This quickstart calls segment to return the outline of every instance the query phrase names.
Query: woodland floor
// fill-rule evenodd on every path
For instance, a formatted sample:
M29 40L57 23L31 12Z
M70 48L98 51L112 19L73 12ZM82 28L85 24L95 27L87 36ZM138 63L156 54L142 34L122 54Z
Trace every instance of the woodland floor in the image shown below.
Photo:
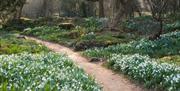
M103 87L103 91L145 91L145 89L135 84L122 75L121 74L117 74L110 70L105 68L99 64L92 63L86 58L82 56L81 55L80 53L76 52L75 52L71 49L58 44L46 41L43 41L39 39L31 37L27 37L27 39L36 41L36 42L46 46L53 51L58 53L62 53L66 55L70 58L81 68L85 70L85 72L97 80L98 83Z

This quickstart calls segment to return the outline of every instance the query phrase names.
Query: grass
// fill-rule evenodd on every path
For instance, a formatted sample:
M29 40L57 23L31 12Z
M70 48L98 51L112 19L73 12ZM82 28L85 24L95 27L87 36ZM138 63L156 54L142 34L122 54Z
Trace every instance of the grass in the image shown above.
M52 27L46 26L40 26L42 27L37 27L30 29L32 28L26 29L27 30L23 32L23 34L31 36L34 36L44 40L46 40L58 43L68 46L72 46L72 45L74 41L74 37L79 36L75 34L79 33L74 30L75 31L73 31L62 29L57 26L50 26Z
M47 52L50 50L44 46L41 45L34 42L34 41L23 39L19 39L13 34L15 33L8 33L4 31L0 31L1 35L0 33L0 54L14 54L24 52L34 53L38 53L43 52L41 51Z

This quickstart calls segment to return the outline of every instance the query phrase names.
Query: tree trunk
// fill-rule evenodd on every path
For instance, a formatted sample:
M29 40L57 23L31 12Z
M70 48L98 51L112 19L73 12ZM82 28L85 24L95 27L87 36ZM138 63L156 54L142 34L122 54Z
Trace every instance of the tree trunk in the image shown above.
M104 17L105 16L104 13L104 0L99 0L99 17Z
M22 15L22 12L23 6L21 6L19 11L18 14L17 18L19 21Z
M113 4L114 4L113 10L114 14L112 19L111 20L110 26L108 27L112 28L116 27L120 21L121 22L123 20L126 10L125 11L126 3L124 0L120 1L122 0L114 0Z
M160 29L157 33L152 35L153 36L149 36L150 41L151 40L155 40L159 38L160 38L160 36L163 32L163 21L164 20L160 19L158 21L160 24Z

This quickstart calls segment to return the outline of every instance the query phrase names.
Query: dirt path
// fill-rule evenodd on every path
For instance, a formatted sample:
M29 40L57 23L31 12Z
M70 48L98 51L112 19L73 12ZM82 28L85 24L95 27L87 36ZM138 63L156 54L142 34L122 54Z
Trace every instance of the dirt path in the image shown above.
M113 73L112 71L105 68L99 65L88 62L88 60L80 55L81 54L77 53L70 49L66 47L62 46L58 44L45 41L40 40L35 38L29 37L26 38L30 39L36 41L36 42L44 45L55 52L60 53L65 53L69 57L79 66L84 69L86 73L94 77L98 83L102 85L103 89L103 91L144 91L143 89L130 82L129 80L121 75Z

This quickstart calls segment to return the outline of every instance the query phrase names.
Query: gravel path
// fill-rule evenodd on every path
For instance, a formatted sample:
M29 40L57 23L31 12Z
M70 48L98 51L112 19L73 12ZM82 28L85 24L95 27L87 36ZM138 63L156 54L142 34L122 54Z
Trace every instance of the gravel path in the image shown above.
M33 40L37 42L38 43L42 44L46 46L53 51L59 53L63 53L67 55L70 58L80 67L84 69L86 73L94 77L99 84L103 87L103 91L145 91L145 90L136 85L131 82L126 78L122 75L118 74L116 74L110 70L105 68L100 65L92 63L89 62L88 59L80 55L79 53L75 52L69 48L62 46L58 44L45 41L40 40L36 38L31 37L27 37L27 39Z

